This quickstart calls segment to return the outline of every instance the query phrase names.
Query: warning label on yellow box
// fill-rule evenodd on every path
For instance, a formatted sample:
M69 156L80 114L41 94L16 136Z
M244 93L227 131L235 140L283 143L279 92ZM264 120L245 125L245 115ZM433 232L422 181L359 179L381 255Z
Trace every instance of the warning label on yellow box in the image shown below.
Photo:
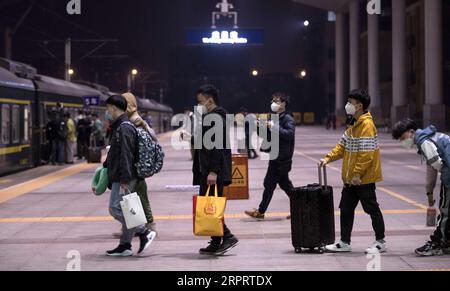
M230 187L246 187L248 178L246 175L246 166L242 165L236 165L232 167L232 185L231 183Z

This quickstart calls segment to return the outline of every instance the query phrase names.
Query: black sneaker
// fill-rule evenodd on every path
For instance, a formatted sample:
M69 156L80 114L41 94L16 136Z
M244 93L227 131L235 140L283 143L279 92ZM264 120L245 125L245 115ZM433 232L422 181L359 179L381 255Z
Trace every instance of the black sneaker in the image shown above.
M200 249L199 252L200 254L205 255L213 255L219 250L221 246L220 243L215 243L217 242L210 241L209 245L205 248Z
M448 242L444 245L443 250L444 254L450 254L450 242Z
M231 236L231 237L224 239L224 240L220 247L216 252L215 255L223 255L233 248L237 245L239 241L235 236Z
M119 245L116 249L108 251L106 253L107 256L118 257L126 257L131 256L133 255L130 244L126 245Z
M425 245L415 250L415 253L420 256L441 256L444 254L443 249L440 244L436 243L437 242L428 241Z
M143 234L139 235L140 243L140 247L137 254L140 254L144 252L151 244L155 238L156 237L156 233L154 231L150 231L148 230Z

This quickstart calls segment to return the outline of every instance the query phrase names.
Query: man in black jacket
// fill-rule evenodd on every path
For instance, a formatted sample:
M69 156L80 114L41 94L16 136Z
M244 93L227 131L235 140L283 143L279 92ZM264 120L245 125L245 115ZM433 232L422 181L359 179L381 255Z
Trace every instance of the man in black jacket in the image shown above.
M223 196L223 187L231 184L231 151L230 147L227 143L228 130L226 124L226 110L218 106L219 100L219 92L213 85L205 85L200 88L197 93L198 108L205 114L202 119L202 130L200 135L197 129L194 134L194 143L195 149L193 167L193 185L200 185L200 195L205 196L209 186L217 185L219 198ZM238 240L231 232L224 223L224 237L212 237L209 245L205 248L200 249L200 254L217 255L222 255L237 245ZM209 142L204 140L205 135L208 131L213 129L213 126L208 126L204 125L204 120L211 118L223 123L219 133L215 134ZM217 143L223 140L219 145L215 143L218 137ZM210 142L211 145L205 144Z
M274 113L279 115L279 124L274 124L270 121L266 124L269 130L269 137L273 131L277 131L279 136L279 150L277 158L269 161L269 166L265 177L263 197L258 209L254 209L250 211L244 211L247 215L258 220L264 220L266 212L272 199L274 191L278 183L284 191L289 196L294 187L289 177L289 173L292 167L292 158L294 153L295 141L295 123L294 118L290 114L286 112L290 100L288 96L282 93L275 93L272 97L272 103L271 108Z
M127 107L127 101L123 96L115 95L107 99L107 111L105 116L111 123L111 127L113 130L110 145L110 149L108 153L107 158L103 166L108 169L108 174L111 192L109 207L110 214L118 221L122 224L122 233L119 246L116 249L106 252L108 256L122 257L127 256L132 256L131 245L132 239L135 233L139 234L140 242L139 255L150 245L154 238L154 233L147 230L144 224L132 229L127 228L123 213L120 204L123 195L127 195L134 191L137 182L136 171L134 164L136 150L137 138L136 128L130 122L126 113Z

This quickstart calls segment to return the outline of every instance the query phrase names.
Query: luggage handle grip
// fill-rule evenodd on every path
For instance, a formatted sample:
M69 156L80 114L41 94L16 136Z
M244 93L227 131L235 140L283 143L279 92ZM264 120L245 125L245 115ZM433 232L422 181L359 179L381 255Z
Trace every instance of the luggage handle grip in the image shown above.
M326 189L328 188L327 176L326 165L320 166L322 165L318 165L318 169L319 183L320 187ZM323 170L323 177L322 174L322 168Z
M92 133L90 136L90 147L91 147L95 148L97 144L96 142L96 138L94 134Z

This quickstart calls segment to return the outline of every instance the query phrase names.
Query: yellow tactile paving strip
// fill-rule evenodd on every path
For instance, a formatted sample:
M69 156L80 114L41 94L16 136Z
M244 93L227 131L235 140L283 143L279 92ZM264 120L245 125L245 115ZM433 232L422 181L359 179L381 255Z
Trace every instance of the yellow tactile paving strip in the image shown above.
M93 222L110 221L115 220L109 216L101 216L99 217L28 217L6 218L0 218L0 223L28 223L61 222ZM156 215L154 220L192 220L192 215ZM403 210L384 210L383 213L386 214L423 214L427 212L425 210L417 209L407 209ZM267 213L265 218L284 218L290 214L282 212L280 213ZM226 214L225 217L227 219L239 219L250 218L244 214ZM356 211L356 215L363 215L365 211ZM339 215L341 213L339 211L335 211L335 215Z
M10 200L43 187L47 186L58 181L83 171L97 167L98 167L98 164L88 164L85 163L72 166L64 169L32 180L22 183L0 190L0 204Z

